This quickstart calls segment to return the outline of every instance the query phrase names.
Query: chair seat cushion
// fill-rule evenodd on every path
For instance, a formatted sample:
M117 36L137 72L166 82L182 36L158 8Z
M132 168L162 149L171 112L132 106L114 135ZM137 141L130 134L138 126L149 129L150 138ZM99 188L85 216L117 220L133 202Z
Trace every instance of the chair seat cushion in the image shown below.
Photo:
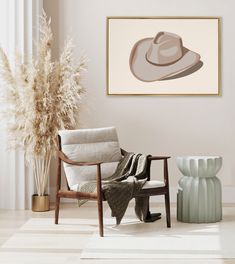
M142 189L149 189L159 187L164 187L165 185L163 181L153 180L149 180L151 181L147 181L144 185Z
M160 187L164 187L165 185L163 181L153 180L149 181L147 181L144 185L142 189L148 189ZM78 184L76 184L72 186L69 188L73 191L77 191L78 187Z

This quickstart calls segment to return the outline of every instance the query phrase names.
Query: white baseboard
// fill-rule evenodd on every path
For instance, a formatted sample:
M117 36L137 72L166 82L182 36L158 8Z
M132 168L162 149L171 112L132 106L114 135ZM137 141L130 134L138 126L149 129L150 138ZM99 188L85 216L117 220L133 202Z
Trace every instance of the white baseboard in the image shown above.
M232 187L226 186L222 188L222 203L224 204L235 203L235 187ZM170 200L172 203L176 203L177 201L177 187L170 187ZM151 197L151 200L154 202L164 203L164 198L161 194L161 196L155 196ZM56 189L55 187L51 187L50 190L50 198L52 203L56 202L55 201L55 193ZM63 199L62 202L64 203L68 203L73 202L74 204L74 200L72 199Z

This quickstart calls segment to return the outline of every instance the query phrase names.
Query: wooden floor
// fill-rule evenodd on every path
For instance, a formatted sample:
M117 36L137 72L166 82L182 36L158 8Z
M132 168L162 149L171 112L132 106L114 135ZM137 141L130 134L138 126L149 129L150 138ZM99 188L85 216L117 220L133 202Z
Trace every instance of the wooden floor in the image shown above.
M54 211L52 207L52 211L41 213L35 213L30 211L20 210L15 211L13 210L0 210L0 260L0 264L16 264L20 263L24 264L29 263L37 264L41 263L46 264L53 263L57 263L58 253L54 253L54 258L53 253L47 252L50 256L46 261L46 262L39 259L35 259L35 256L32 252L32 255L28 254L27 259L23 260L22 252L13 251L11 252L7 249L1 248L1 247L25 222L31 218L46 218L54 216ZM118 263L125 264L161 263L194 264L192 263L209 264L221 264L223 263L228 264L235 263L235 259L217 260L178 260L180 259L174 260L141 260L131 259L125 260L81 260L77 257L73 258L73 253L67 263L71 264L76 263L83 263L92 264L98 263L103 264L110 263L114 264ZM60 217L76 218L85 218L97 219L97 211L93 202L90 202L79 208L78 209L76 204L66 204L62 205ZM92 232L89 234L83 234L81 238L83 243L87 243L86 242L92 234ZM231 230L231 232L235 232L235 230ZM8 259L9 253L11 257ZM104 210L107 206L106 204Z

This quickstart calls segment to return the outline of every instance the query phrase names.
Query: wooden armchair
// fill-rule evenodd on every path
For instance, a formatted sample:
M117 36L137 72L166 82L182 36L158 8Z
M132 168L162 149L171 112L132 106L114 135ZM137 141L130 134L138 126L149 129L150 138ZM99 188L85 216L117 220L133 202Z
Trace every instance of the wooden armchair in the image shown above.
M104 199L102 191L101 179L109 176L114 172L117 165L125 150L120 149L115 128L110 128L91 129L69 130L60 131L58 138L58 157L57 180L56 196L55 219L55 224L58 224L59 214L60 199L65 198L93 200L97 200L98 207L99 233L102 238L104 234L103 229L103 207L102 203ZM155 180L148 180L138 194L138 197L148 197L156 195L165 195L165 203L167 227L171 227L169 190L168 169L167 160L171 157L157 156L149 156L149 167L147 168L150 172L151 161L158 160L162 160L164 167L164 182ZM97 193L92 193L78 192L77 189L79 182L86 180L96 180L97 184ZM61 190L61 167L62 161L64 166L67 185L67 190ZM148 219L152 216L149 210ZM97 160L99 162L93 162Z

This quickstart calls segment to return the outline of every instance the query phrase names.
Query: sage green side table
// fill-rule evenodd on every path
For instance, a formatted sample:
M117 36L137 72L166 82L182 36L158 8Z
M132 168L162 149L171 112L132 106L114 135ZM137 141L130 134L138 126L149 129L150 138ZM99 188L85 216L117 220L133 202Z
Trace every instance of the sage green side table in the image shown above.
M221 185L220 181L216 176L222 165L222 158L218 156L187 156L183 157L177 157L177 165L183 176L179 181L178 191L177 196L177 220L184 222L193 223L205 223L216 222L222 220L222 204Z

